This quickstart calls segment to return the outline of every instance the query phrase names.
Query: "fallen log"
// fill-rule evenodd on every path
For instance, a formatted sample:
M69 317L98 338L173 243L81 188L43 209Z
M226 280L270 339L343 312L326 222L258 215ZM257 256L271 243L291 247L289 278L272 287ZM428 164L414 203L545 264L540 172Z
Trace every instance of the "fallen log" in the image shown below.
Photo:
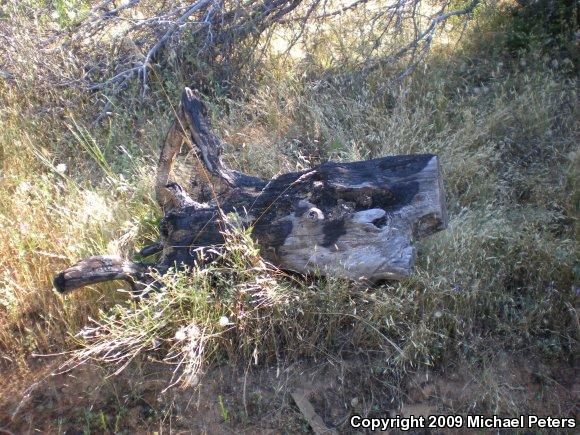
M162 274L170 268L192 266L199 257L200 248L223 245L224 216L234 212L251 231L252 238L258 243L263 257L280 268L303 273L313 272L372 282L385 279L399 280L411 275L415 259L414 240L446 228L447 220L444 194L438 158L430 154L386 157L351 163L325 163L306 171L286 173L267 181L230 169L222 163L223 144L211 129L206 107L198 93L186 88L182 95L176 118L168 133L161 150L157 171L155 191L157 200L165 213L160 225L161 241L141 251L145 255L161 252L158 262L152 265L133 263L117 257L91 257L58 274L54 280L54 286L60 293L105 280L123 279L140 288L151 280L150 273L153 269ZM197 163L192 183L196 187L194 200L179 184L169 181L175 158L184 145L195 155Z

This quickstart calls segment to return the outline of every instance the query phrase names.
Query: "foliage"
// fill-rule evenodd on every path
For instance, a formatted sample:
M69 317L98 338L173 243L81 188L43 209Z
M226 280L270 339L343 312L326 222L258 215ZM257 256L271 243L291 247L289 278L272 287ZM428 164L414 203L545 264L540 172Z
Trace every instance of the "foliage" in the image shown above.
M129 254L156 237L157 210L151 197L157 146L168 126L175 95L193 74L195 57L169 68L158 67L159 82L150 89L148 106L130 105L120 95L111 99L111 114L95 125L95 100L73 78L103 53L72 51L40 53L37 43L43 35L27 14L14 17L14 49L7 50L0 69L9 68L15 79L0 79L1 106L0 259L0 348L7 366L26 368L31 354L75 350L74 361L103 360L119 371L129 362L149 358L175 364L174 378L166 385L196 383L202 374L219 364L278 363L326 358L333 361L364 353L379 389L403 397L404 391L393 391L394 378L420 366L439 368L452 364L469 366L490 396L484 411L525 413L530 401L515 401L513 391L493 384L496 355L507 352L553 365L572 359L577 350L578 258L579 169L576 61L565 46L549 43L554 31L535 24L532 34L505 8L494 5L477 10L478 21L443 29L425 62L401 83L387 80L399 74L405 62L380 66L354 80L343 80L345 71L360 71L362 51L355 29L366 16L358 10L359 20L341 17L327 27L312 30L287 57L275 49L275 38L262 42L266 48L250 80L236 90L223 88L218 68L199 62L195 74L203 74L216 126L229 145L225 156L235 168L267 177L280 172L305 168L328 159L351 160L394 154L429 152L440 154L450 212L450 229L420 244L416 274L408 281L368 288L340 280L290 276L264 264L248 236L233 225L217 262L188 275L177 273L164 277L165 289L136 304L112 287L100 286L64 298L51 291L50 280L54 272L87 255L101 253ZM463 411L477 407L480 399L472 398L463 404Z

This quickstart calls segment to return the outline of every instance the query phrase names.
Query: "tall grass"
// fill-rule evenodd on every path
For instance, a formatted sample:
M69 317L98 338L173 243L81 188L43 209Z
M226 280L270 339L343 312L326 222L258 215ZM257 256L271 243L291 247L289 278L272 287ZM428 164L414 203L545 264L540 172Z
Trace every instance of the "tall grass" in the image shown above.
M155 236L156 211L151 205L151 172L147 170L148 162L136 157L125 163L109 163L112 155L105 156L100 150L98 140L85 130L68 135L66 125L59 125L34 114L20 102L22 89L8 89L3 94L5 105L2 110L2 134L0 138L2 153L2 181L0 185L0 243L2 275L0 279L3 294L0 298L0 346L5 353L5 359L22 362L29 353L64 350L70 334L84 323L88 315L97 315L96 307L105 303L102 293L89 291L81 297L73 296L67 300L57 296L51 290L51 277L55 271L85 256L98 252L132 253L135 245ZM119 164L128 169L118 173Z
M54 272L82 257L100 253L131 254L136 246L155 238L158 213L152 201L152 169L158 143L168 122L166 93L159 93L159 105L113 118L105 128L90 127L91 104L82 100L76 111L58 99L56 91L40 96L31 82L22 81L18 86L2 84L2 180L0 184L0 266L0 348L11 362L24 363L31 353L76 349L74 361L98 360L111 364L117 372L145 354L175 365L174 377L167 385L196 383L205 370L224 362L287 362L305 358L339 359L362 354L372 356L371 369L385 372L423 366L439 367L454 360L480 371L491 387L493 377L488 371L501 351L554 363L571 358L577 350L578 256L578 124L576 78L572 61L538 37L514 53L506 36L513 24L496 10L450 43L436 46L425 66L401 85L386 80L393 73L386 68L348 87L337 87L320 68L321 59L283 60L275 56L267 57L257 75L251 98L236 101L221 96L210 102L220 134L230 145L225 154L234 167L267 177L283 171L305 168L327 159L350 160L406 153L437 152L442 163L450 217L449 229L419 243L417 272L406 281L366 289L339 279L288 276L263 262L247 234L234 225L227 235L228 242L215 263L186 275L177 273L164 276L165 289L136 304L121 298L112 286L97 286L64 298L51 291L50 280ZM488 406L496 411L524 411L527 404L505 400L509 391L494 389ZM326 64L343 60L345 44L333 39L324 53ZM61 104L64 119L48 119L35 111L39 104Z
M240 359L264 361L317 357L343 358L365 351L397 367L438 366L456 357L476 366L494 360L497 351L528 352L545 361L565 359L575 351L577 338L573 311L577 296L577 208L573 195L577 174L575 80L568 69L554 70L533 51L518 58L500 57L484 50L496 39L478 40L476 35L458 51L437 50L435 64L416 75L407 88L393 88L382 85L380 74L359 86L356 92L346 92L296 78L291 74L277 77L278 91L266 87L251 103L228 105L228 115L218 121L223 132L232 132L228 138L242 147L233 153L239 166L269 175L281 171L306 166L328 158L348 160L394 154L432 152L441 156L450 212L450 229L421 242L416 275L404 282L364 290L344 281L320 278L298 284L261 264L250 240L233 237L221 259L227 264L167 278L167 291L153 296L138 307L126 306L104 317L96 339L88 338L78 356L129 358L146 348L160 354L169 361L176 360L177 378L226 360L234 363ZM127 318L134 322L129 330L148 335L142 338L127 331ZM247 139L249 132L260 132L251 144ZM219 326L220 315L228 319L227 326ZM500 394L493 403L507 403ZM262 303L253 303L256 293Z

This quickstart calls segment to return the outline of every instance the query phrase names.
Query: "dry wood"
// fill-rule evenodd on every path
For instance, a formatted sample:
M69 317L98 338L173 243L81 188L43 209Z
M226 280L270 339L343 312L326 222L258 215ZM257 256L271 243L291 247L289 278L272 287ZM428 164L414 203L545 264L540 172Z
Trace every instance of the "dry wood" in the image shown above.
M296 390L290 394L306 420L307 420L313 431L317 435L338 435L338 432L334 429L328 428L321 417L316 412L307 397L307 392L300 390Z
M223 144L211 129L206 107L198 93L186 88L174 122L161 149L155 188L157 200L164 212L159 243L144 249L144 254L161 253L159 260L153 267L162 274L172 267L190 266L202 260L199 255L200 249L224 244L224 217L231 213L237 214L245 225L252 228L252 236L260 246L263 257L281 268L303 273L314 272L360 280L403 279L411 274L415 259L413 240L446 228L447 222L444 196L438 158L431 154L387 157L352 163L325 163L307 171L286 173L267 181L232 170L222 163ZM124 279L134 283L135 277L147 280L148 272L147 266L118 260L105 266L93 257L59 274L55 280L57 290L64 291L85 285L112 279ZM193 200L179 184L170 181L172 164L184 144L197 156L197 184L201 187Z
M123 280L129 283L134 290L138 290L142 287L142 283L147 281L148 266L128 261L116 256L93 256L79 262L73 266L58 274L54 279L54 286L59 292L64 293L85 286L107 281L118 280Z
M308 32L312 24L330 22L335 18L359 8L364 8L364 14L370 26L360 24L361 41L372 46L355 70L364 75L405 58L402 72L394 78L398 80L410 73L426 55L437 32L450 17L470 16L481 0L473 0L462 8L452 9L455 5L452 1L424 9L421 0L399 0L385 3L372 0L354 0L350 3L333 5L321 0L251 0L245 1L197 0L189 2L170 0L153 5L137 0L130 0L120 3L105 0L92 7L79 22L43 42L49 47L56 40L64 40L63 45L49 48L54 51L76 45L84 47L91 44L97 50L104 50L103 66L113 64L112 68L90 65L91 74L84 74L81 79L89 90L115 94L128 89L131 81L138 80L143 84L143 97L147 92L150 74L157 65L165 67L170 65L169 59L175 55L188 57L194 49L199 61L213 65L229 66L233 64L250 66L262 50L257 50L252 54L247 50L237 50L233 46L242 43L256 47L263 41L262 36L280 26L292 35L287 52ZM136 49L127 54L123 49L110 52L102 40L109 41L120 49L127 42ZM107 103L99 119L111 109L111 104ZM399 39L406 42L401 46L392 42ZM347 74L343 79L350 80L353 75Z

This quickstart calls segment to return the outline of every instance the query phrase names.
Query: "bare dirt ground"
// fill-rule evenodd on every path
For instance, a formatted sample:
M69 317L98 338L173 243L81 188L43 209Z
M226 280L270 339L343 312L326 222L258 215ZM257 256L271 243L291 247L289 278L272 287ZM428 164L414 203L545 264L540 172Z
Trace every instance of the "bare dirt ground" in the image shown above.
M206 374L197 387L179 388L163 391L171 379L171 367L153 362L134 364L118 376L97 365L85 365L64 373L58 373L59 361L40 361L23 377L15 373L1 377L0 389L6 393L0 400L0 433L58 433L65 434L102 433L235 433L239 434L310 433L311 427L292 399L290 392L302 390L328 428L334 428L340 433L357 433L349 424L349 417L355 414L382 417L390 415L479 414L506 416L505 409L526 409L531 414L559 416L577 416L580 393L577 364L573 362L555 364L550 367L528 360L506 356L495 361L494 366L486 371L475 371L467 365L448 366L436 372L421 369L398 377L387 371L377 373L375 363L356 358L319 364L313 362L289 365L284 367L220 367Z

